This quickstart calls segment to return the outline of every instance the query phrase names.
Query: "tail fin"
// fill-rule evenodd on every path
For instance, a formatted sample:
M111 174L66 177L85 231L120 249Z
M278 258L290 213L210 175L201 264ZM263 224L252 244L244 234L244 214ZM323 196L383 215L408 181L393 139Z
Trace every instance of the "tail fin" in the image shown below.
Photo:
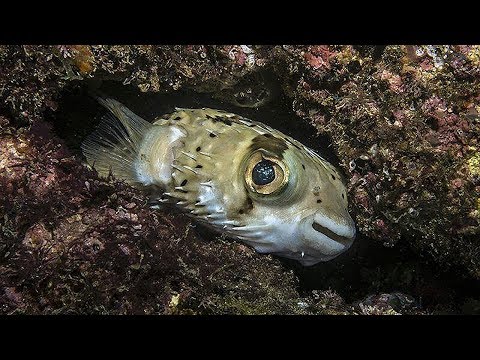
M108 177L111 172L115 178L124 180L131 184L137 181L134 167L134 163L137 158L139 147L145 133L152 125L134 113L117 101L109 98L103 99L98 97L97 100L110 111L102 120L97 129L84 140L81 147L89 165L95 168L101 177Z

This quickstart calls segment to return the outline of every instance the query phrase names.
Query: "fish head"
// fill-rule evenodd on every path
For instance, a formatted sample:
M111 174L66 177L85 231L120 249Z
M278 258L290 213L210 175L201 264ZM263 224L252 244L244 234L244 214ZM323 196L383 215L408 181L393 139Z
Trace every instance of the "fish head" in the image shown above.
M296 260L307 266L332 259L347 250L353 243L356 232L355 225L349 213L346 189L340 174L331 164L310 149L293 139L272 137L267 141L263 141L250 149L249 155L245 157L242 172L246 191L253 204L251 211L247 214L249 226L244 226L243 240L253 246L259 252L275 254Z

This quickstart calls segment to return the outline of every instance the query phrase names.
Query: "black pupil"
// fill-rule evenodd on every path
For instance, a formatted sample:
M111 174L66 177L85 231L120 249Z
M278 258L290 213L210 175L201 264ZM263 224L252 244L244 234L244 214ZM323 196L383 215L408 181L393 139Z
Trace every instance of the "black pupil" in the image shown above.
M252 178L253 182L257 185L265 185L271 183L275 178L274 163L268 160L263 160L256 164L253 169L252 174Z

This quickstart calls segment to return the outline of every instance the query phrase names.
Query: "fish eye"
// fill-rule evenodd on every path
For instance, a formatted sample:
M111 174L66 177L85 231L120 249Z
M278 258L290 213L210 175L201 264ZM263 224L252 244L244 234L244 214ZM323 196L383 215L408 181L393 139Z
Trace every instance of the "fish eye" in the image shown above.
M264 195L270 195L279 192L284 189L288 181L288 170L282 160L267 154L261 151L257 151L252 155L248 161L245 176L246 183L250 190L256 193Z
M275 164L269 160L262 160L255 165L252 171L252 178L253 182L257 185L265 185L270 183L275 180L276 175L274 166Z

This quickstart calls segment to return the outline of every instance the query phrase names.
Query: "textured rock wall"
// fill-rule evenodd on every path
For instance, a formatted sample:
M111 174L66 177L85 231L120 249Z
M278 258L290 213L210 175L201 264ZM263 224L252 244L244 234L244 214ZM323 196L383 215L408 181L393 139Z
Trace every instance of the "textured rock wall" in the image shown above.
M420 253L427 253L439 263L462 265L476 278L480 278L480 180L479 176L480 104L480 48L476 46L389 46L382 49L367 47L340 47L310 46L303 48L286 49L285 64L291 63L291 58L296 58L299 64L285 75L297 113L310 120L320 132L327 132L332 138L344 169L349 175L349 187L358 225L362 233L393 247L398 241L407 242ZM291 69L282 65L280 69Z
M480 48L473 46L391 46L385 47L343 46L0 46L0 256L1 312L53 313L405 313L418 311L407 296L393 294L376 296L348 305L335 292L327 290L306 294L299 291L296 276L270 256L259 255L244 245L218 239L202 240L182 215L147 209L143 196L125 185L96 179L52 132L44 120L45 112L56 113L62 92L76 82L93 88L106 79L136 86L143 92L167 93L186 87L202 92L230 91L246 77L263 70L271 71L279 81L295 112L331 138L333 148L347 177L352 212L361 233L389 247L407 247L444 268L459 267L467 278L480 279L479 235L480 205L479 110Z

